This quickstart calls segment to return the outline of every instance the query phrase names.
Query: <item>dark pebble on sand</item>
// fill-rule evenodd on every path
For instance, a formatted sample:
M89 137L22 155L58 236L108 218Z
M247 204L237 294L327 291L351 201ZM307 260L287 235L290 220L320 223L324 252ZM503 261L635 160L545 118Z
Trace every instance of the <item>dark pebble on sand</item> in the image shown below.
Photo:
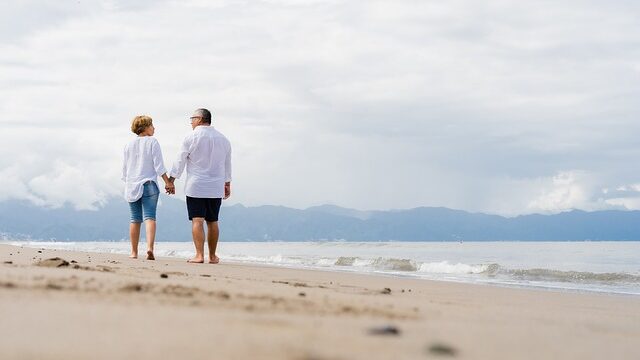
M391 289L389 288L385 288L380 292L383 294L391 294Z
M303 297L307 296L306 295L306 293L305 292L302 292L298 293L298 296Z
M369 334L374 335L396 336L400 335L400 331L397 327L389 325L386 326L370 328L368 332Z
M13 262L11 261L4 261L4 264L13 264Z
M39 253L42 253L42 251L40 250L36 251Z
M58 257L54 257L56 258L52 258L44 260L39 261L36 265L38 266L49 267L64 267L70 265L68 264L70 263L65 260Z
M78 262L74 260L73 260L72 260L69 262L74 264Z
M429 353L434 355L449 356L454 356L456 355L456 351L453 347L443 344L433 344L427 348Z
M168 278L168 275L164 273L163 273L159 275L161 276L160 277L165 279Z

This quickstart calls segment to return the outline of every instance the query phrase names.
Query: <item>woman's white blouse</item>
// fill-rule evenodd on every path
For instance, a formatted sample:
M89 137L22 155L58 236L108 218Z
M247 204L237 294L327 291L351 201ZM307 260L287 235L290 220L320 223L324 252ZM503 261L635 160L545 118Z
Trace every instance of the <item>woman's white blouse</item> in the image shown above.
M127 202L134 202L142 197L144 183L148 181L153 181L157 183L157 177L166 173L161 150L159 143L154 137L147 136L137 137L131 141L125 146L124 155L122 179L125 183L124 196Z

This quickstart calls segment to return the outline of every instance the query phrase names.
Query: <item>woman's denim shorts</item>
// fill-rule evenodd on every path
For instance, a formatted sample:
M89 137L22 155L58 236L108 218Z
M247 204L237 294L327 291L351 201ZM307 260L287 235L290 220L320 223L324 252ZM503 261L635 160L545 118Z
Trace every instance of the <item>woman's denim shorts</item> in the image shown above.
M129 202L131 217L131 223L140 223L144 220L156 220L156 211L159 194L159 190L157 184L153 181L149 181L143 184L143 194L141 198L134 202Z

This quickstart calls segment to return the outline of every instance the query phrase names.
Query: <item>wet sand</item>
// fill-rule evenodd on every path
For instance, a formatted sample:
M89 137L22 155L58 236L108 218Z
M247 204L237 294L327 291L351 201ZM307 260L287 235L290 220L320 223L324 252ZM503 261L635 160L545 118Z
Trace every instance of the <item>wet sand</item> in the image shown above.
M298 270L230 263L211 264L188 264L182 259L159 258L155 261L135 260L119 255L35 249L0 245L0 359L163 359L168 358L213 359L549 359L639 359L640 353L640 297L507 288L323 271Z

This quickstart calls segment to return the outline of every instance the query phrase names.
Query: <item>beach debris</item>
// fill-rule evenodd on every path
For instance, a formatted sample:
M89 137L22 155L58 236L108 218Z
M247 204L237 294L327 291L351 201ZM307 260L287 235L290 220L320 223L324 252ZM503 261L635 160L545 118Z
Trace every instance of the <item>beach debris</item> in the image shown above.
M434 343L429 346L427 350L430 354L444 356L455 356L457 352L455 348L452 347L445 344L439 343Z
M39 261L36 265L38 266L47 267L65 267L69 265L69 264L70 263L63 259L58 257L53 257L55 258L51 258Z
M46 285L46 289L53 290L62 290L63 288L63 286L59 284L55 283L47 283Z
M11 261L4 261L4 264L13 264L13 262Z
M10 282L0 282L0 288L14 288L17 286L14 283Z
M160 277L165 279L168 278L168 275L164 273L163 273L159 275L161 276Z
M144 290L144 286L142 284L136 283L132 283L120 288L120 291L125 292L140 292Z
M352 313L356 312L356 309L351 306L346 305L348 306L342 306L341 311L347 313Z
M272 283L283 284L290 285L296 287L309 287L309 285L305 283L300 282L296 282L282 281L273 280Z
M213 292L209 292L209 295L212 296L216 297L223 300L229 300L231 297L232 296L228 293L224 291L215 291Z
M78 262L74 260L73 260L72 260L69 262L74 264Z
M169 285L162 288L161 292L165 294L180 297L191 297L195 294L199 292L198 288L182 286L183 285Z
M371 335L398 336L401 332L397 327L390 325L384 325L386 326L377 327L373 327L369 329L368 333Z
M304 292L300 292L299 291L298 296L303 297L307 296L306 295L306 293Z
M390 288L386 287L380 292L383 294L391 294L391 292L392 292Z
M211 275L207 274L202 274L199 276L204 277L211 277Z
M106 272L114 272L114 269L108 266L102 265L97 265L96 268L96 270Z
M42 253L42 251L40 250L36 251L39 253Z

